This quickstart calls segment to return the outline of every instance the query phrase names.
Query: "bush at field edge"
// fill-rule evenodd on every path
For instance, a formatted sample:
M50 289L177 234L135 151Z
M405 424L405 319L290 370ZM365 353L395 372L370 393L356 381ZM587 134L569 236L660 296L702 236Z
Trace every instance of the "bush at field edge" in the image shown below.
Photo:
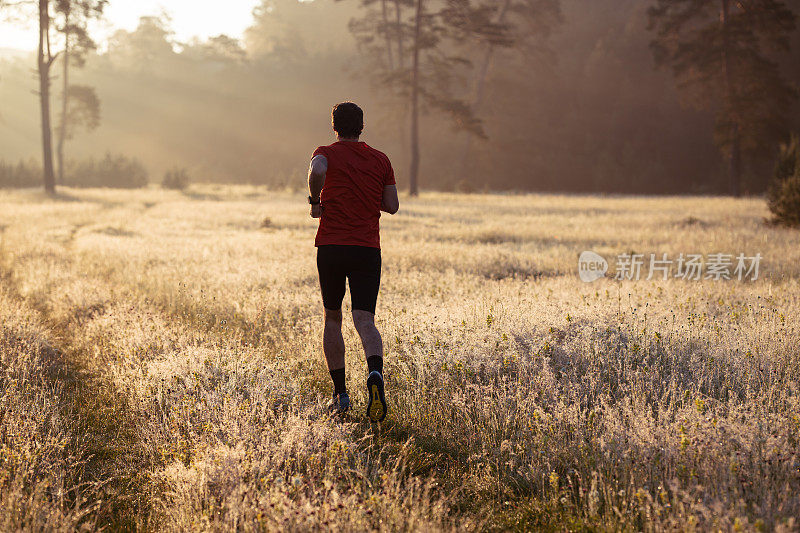
M175 168L166 173L162 181L162 188L174 190L185 190L189 185L191 181L187 170L183 168Z
M81 188L114 188L129 189L146 187L148 183L148 172L142 163L135 157L128 157L124 155L107 153L102 159L97 160L93 158L67 162L65 169L65 177L64 182L57 185ZM0 159L0 188L23 188L40 187L43 183L42 177L43 173L41 165L34 160L21 161L16 164L8 163Z
M773 223L789 226L800 226L800 136L793 135L789 143L782 146L775 172L775 178L768 192L768 206L773 216Z

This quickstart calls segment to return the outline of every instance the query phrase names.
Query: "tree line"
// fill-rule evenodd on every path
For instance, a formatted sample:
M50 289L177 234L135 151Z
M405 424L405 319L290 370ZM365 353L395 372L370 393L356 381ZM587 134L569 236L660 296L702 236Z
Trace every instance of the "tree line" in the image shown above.
M433 115L449 120L457 147L452 151L452 174L474 180L473 170L496 136L508 150L519 150L511 135L490 130L505 122L513 125L514 116L498 117L499 100L515 90L510 65L522 65L522 72L513 71L515 77L545 78L564 52L553 39L567 19L563 0L359 0L348 29L356 41L362 60L355 76L369 79L380 99L395 114L398 134L403 136L410 193L419 192L421 149L439 134L420 126ZM797 26L797 15L787 2L776 0L655 0L649 2L643 23L649 36L650 63L671 73L684 104L714 115L713 141L727 162L727 193L737 196L743 192L743 169L770 159L793 128L791 111L797 100L796 79L788 79L784 65L797 57L791 47ZM39 0L35 2L0 2L1 10L38 8L39 43L37 65L41 117L44 187L53 193L58 177L63 175L65 145L79 127L95 128L99 120L99 97L90 86L69 84L71 68L80 67L95 45L87 29L89 20L101 17L108 0ZM258 46L280 51L290 62L301 63L304 42L289 32L282 33L274 15L277 2L264 2L255 22L271 20L265 31L243 49L236 41L222 35L207 42L208 49L241 62ZM60 108L54 148L51 113L52 71L61 66ZM152 18L149 26L153 40L166 43L166 31ZM572 6L570 16L579 16L582 9Z
M742 157L759 157L773 149L789 136L788 112L797 98L797 89L781 73L777 58L790 52L790 39L796 28L797 16L784 1L776 0L657 0L648 10L649 29L654 33L651 47L656 65L671 69L684 97L695 106L715 113L715 142L728 160L729 193L735 197L741 195ZM395 20L389 19L386 0L361 0L366 15L352 22L351 27L365 50L377 56L371 72L386 90L398 92L411 114L411 166L409 174L410 193L416 194L418 189L419 147L419 97L424 97L431 108L450 114L460 129L475 137L486 137L481 122L481 105L486 77L495 50L500 46L523 51L536 42L541 44L561 20L560 0L414 0L410 2L394 2ZM472 69L472 90L460 98L453 96L446 81L451 80L453 65L469 65ZM406 68L402 60L404 55L411 55L410 65ZM445 46L447 38L456 40L457 45ZM459 50L462 54L444 54L443 50ZM468 160L466 149L460 159L462 165Z

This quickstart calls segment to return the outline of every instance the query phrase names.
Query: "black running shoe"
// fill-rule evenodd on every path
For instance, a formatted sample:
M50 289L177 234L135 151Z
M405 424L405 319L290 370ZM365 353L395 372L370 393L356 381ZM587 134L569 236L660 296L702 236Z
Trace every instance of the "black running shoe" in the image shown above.
M374 371L369 374L367 381L367 385L369 400L367 411L368 416L371 422L380 422L386 417L387 408L384 391L384 381L382 376L378 371Z
M339 395L334 394L333 400L328 406L328 412L334 415L341 415L349 411L350 407L350 400L349 396L346 392L338 394Z

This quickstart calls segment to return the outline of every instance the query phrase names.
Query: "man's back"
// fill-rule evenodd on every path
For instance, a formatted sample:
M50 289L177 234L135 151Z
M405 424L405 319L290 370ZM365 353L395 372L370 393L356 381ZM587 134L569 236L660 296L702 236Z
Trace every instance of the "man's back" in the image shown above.
M327 160L327 171L321 197L322 210L320 223L315 242L316 246L333 244L340 245L353 245L380 248L379 221L384 190L386 186L395 184L393 169L387 156L363 142L349 141L339 141L330 145L317 148L313 155L323 155Z

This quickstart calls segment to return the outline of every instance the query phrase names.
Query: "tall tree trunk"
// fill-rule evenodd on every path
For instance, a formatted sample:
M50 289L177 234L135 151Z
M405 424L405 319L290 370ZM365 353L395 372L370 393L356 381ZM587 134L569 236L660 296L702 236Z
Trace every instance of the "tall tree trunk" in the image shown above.
M381 0L383 28L384 37L385 36L389 67L389 70L394 70L393 50L392 49L391 36L389 30L390 25L388 20L387 9L387 0Z
M730 19L730 0L722 0L722 10L721 17L723 45L726 107L734 125L731 134L731 142L729 158L729 193L735 197L741 196L741 137L738 113L736 106L734 95L735 90L734 85L733 64L731 56L730 31L729 25Z
M396 35L398 54L398 66L401 70L404 66L403 53L403 45L402 24L400 0L394 0L395 10L395 17Z
M393 0L395 11L395 35L397 51L397 67L404 80L406 75L404 71L405 64L404 61L404 39L402 21L402 8L399 0ZM400 129L401 145L403 152L408 151L408 137L409 115L408 110L404 108L402 112L402 117Z
M50 98L50 68L52 64L52 58L50 48L49 30L50 26L49 7L49 0L39 0L39 33L38 56L38 67L41 115L44 181L45 191L49 194L55 194L55 180L53 166L52 134L51 125Z
M742 165L741 142L740 128L738 124L734 126L734 127L730 158L730 194L735 197L741 197L741 169Z
M62 96L61 123L58 132L57 158L58 170L58 184L63 186L64 180L64 151L67 133L68 88L70 83L68 82L69 70L70 48L69 50L70 40L69 26L70 20L70 11L65 12L65 32L64 30L65 41L63 57L63 75Z
M495 48L493 44L489 44L479 68L477 76L475 80L475 86L473 100L470 108L476 113L482 103L487 77L493 57ZM461 153L459 159L459 179L464 179L467 169L468 158L472 144L473 138L472 134L466 132L466 137L462 146ZM511 5L511 0L505 0L498 14L496 22L502 24Z
M415 24L413 46L412 74L411 101L411 152L409 186L409 191L412 196L418 195L419 148L419 111L418 107L419 93L419 68L420 36L421 18L423 10L422 0L416 0Z

